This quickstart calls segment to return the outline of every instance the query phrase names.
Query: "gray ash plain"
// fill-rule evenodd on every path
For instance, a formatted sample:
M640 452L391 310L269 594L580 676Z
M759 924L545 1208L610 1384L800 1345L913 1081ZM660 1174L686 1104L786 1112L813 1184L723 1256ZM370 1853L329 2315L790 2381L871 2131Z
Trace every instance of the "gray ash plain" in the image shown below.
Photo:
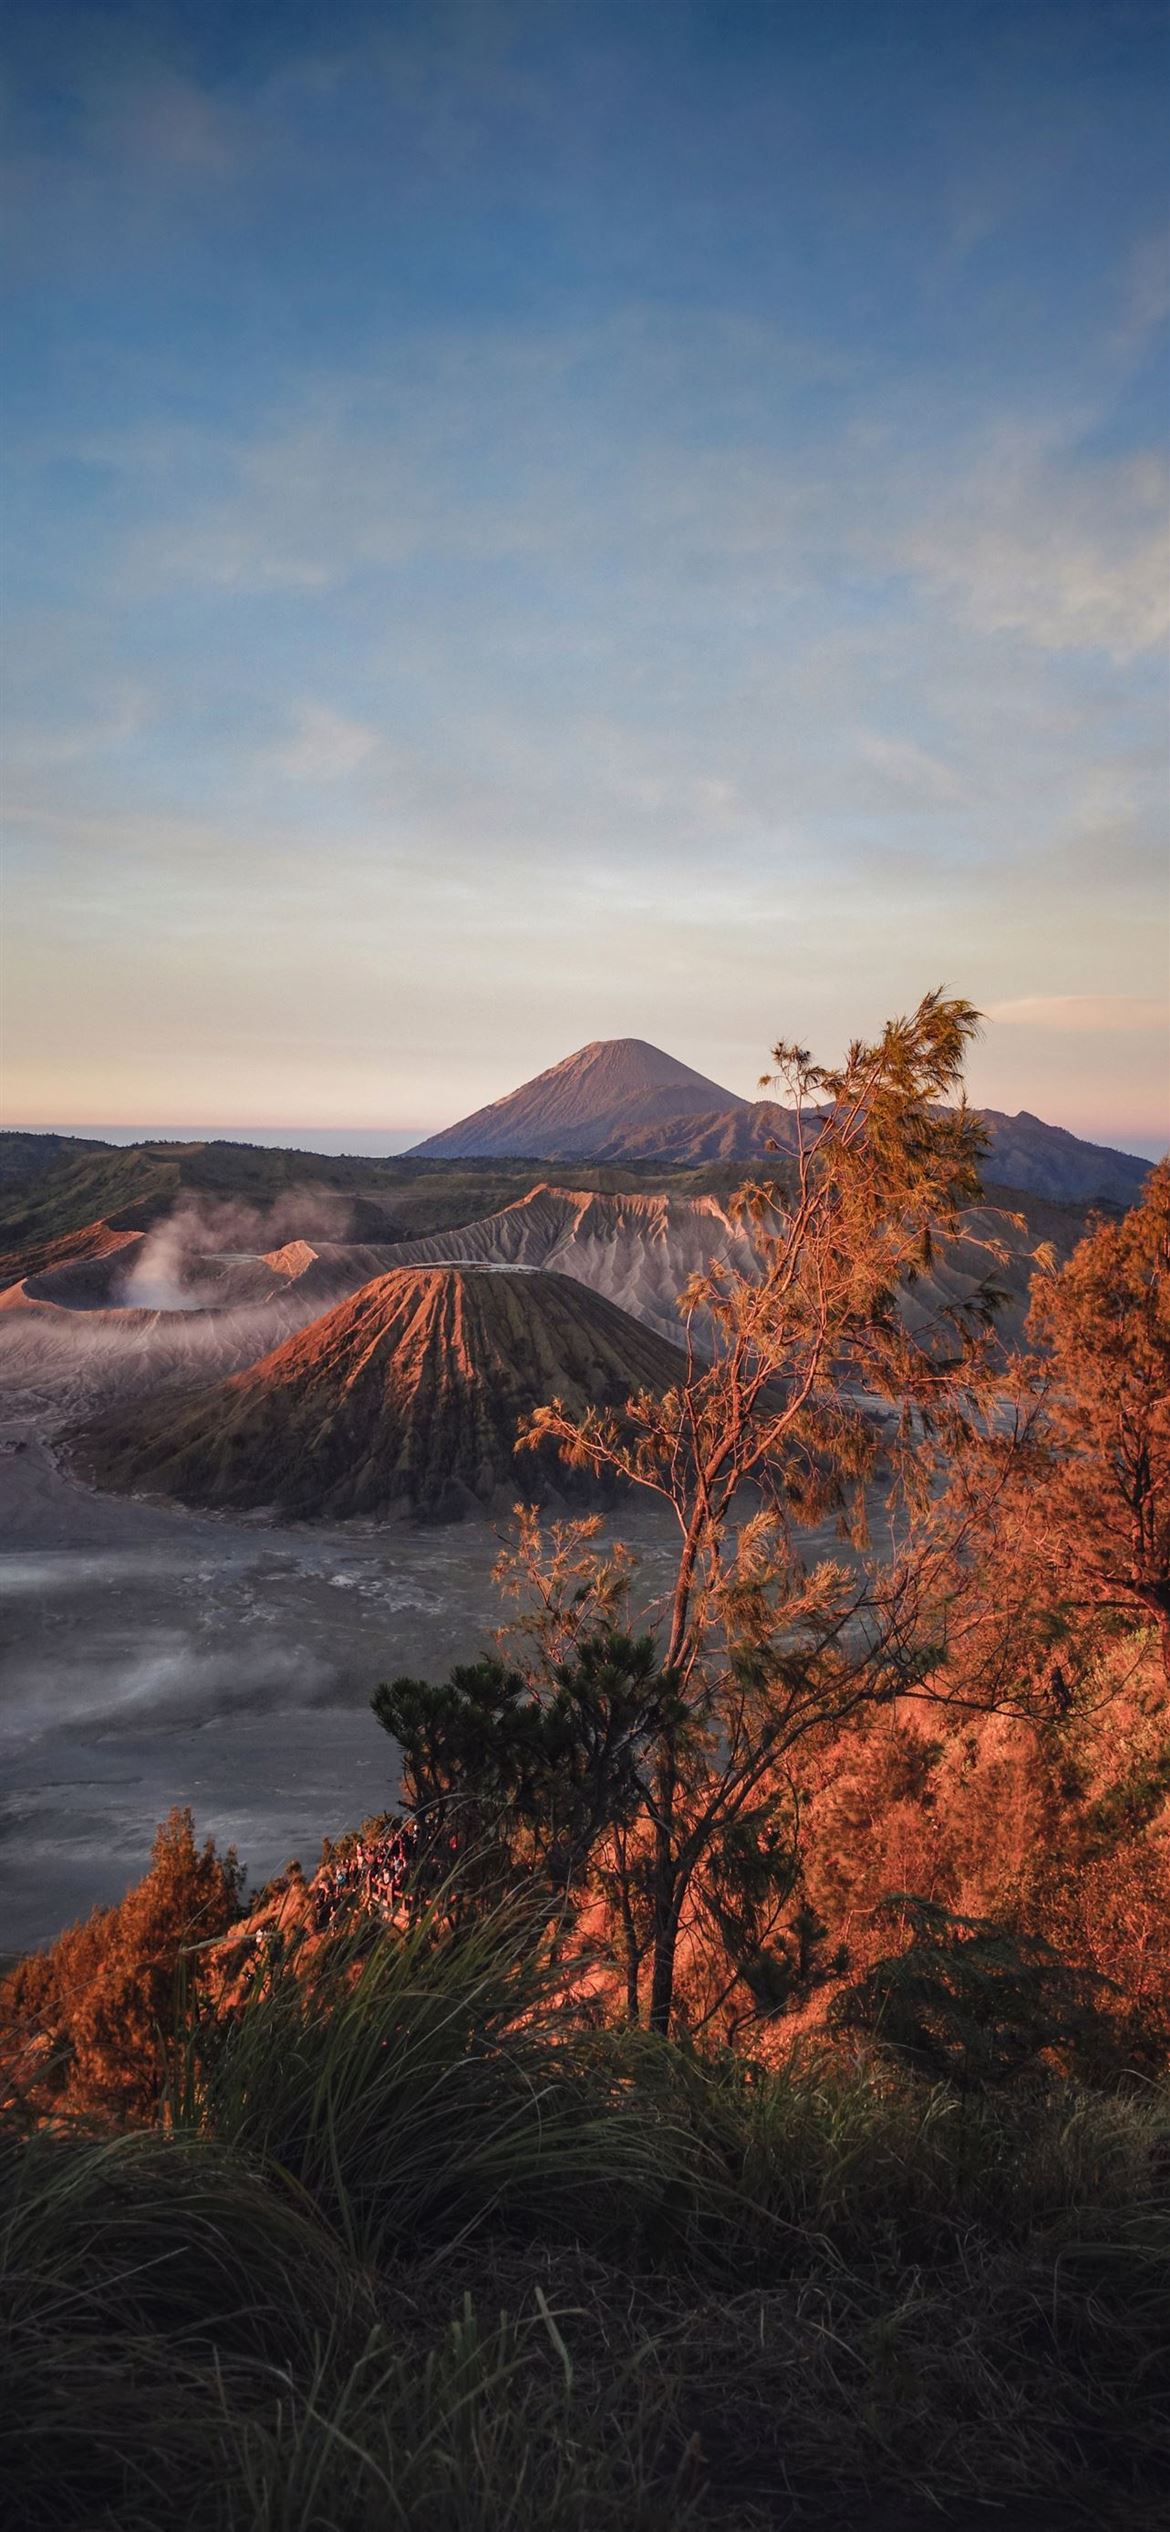
M256 1884L296 1856L311 1868L323 1839L394 1803L398 1785L395 1750L368 1711L373 1687L396 1671L435 1675L484 1646L503 1613L490 1577L505 1525L484 1519L427 1529L404 1524L272 1525L95 1494L60 1467L49 1438L21 1420L0 1431L0 1949L9 1955L44 1941L95 1905L117 1900L145 1869L155 1826L174 1804L190 1804L199 1830L237 1848ZM667 1580L671 1542L669 1517L641 1502L624 1506L615 1526L640 1554L650 1594Z

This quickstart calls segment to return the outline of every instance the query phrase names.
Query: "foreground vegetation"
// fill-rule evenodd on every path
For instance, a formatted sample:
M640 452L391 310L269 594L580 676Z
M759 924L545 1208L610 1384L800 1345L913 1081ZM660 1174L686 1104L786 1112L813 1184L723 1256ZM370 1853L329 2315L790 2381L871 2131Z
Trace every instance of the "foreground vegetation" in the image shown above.
M406 1932L355 1928L264 1955L200 2011L179 2014L155 2123L133 2130L10 2117L3 2168L4 2394L0 2406L8 2519L33 2527L275 2527L594 2528L755 2527L850 2520L967 2521L969 2507L1050 2508L1061 2523L1153 2523L1170 2464L1170 2105L1156 2086L1094 2091L1056 2077L966 2091L901 2070L872 2046L798 2049L774 2068L688 2052L651 2034L600 2028L572 2004L531 1906L509 1901L458 1932L432 1907Z

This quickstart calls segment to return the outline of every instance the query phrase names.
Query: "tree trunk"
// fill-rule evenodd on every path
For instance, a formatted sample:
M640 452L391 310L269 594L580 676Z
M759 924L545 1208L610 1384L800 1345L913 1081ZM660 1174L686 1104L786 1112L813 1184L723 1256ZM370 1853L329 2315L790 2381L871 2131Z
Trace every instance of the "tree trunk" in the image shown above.
M670 1831L660 1826L656 1832L651 1985L648 2021L651 2029L666 2037L669 2031L672 2009L679 1908L676 1887L676 1871Z
M631 1892L631 1883L624 1837L620 1831L613 1832L614 1878L625 1953L625 1973L627 2021L631 2027L638 2027L641 2017L640 1978L644 1947L639 1938Z
M664 2037L668 2036L672 2017L677 1926L672 1919L656 1931L654 1950L649 2015L649 2028Z
M671 1670L678 1665L686 1642L691 1596L698 1558L699 1532L694 1527L683 1544L672 1599L671 1621L665 1667Z

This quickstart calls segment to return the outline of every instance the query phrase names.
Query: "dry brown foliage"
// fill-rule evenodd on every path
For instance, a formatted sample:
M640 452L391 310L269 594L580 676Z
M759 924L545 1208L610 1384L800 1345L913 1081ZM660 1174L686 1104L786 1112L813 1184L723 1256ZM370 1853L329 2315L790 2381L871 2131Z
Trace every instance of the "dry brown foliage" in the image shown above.
M1021 1359L994 1426L958 1471L956 1491L970 1487L977 1554L984 1580L982 1631L986 1643L998 1634L1004 1658L1017 1673L1045 1674L1069 1694L1082 1670L1096 1662L1103 1640L1142 1624L1156 1628L1165 1677L1170 1683L1170 1164L1168 1160L1152 1171L1143 1200L1118 1223L1106 1222L1078 1246L1064 1267L1038 1277L1028 1327L1035 1351Z
M687 1288L687 1378L665 1396L635 1394L621 1411L574 1413L556 1401L531 1419L530 1442L555 1442L568 1464L657 1493L678 1522L678 1562L664 1626L664 1666L684 1698L684 1721L663 1734L645 1804L645 1829L615 1842L611 1873L619 1895L631 2012L662 2032L670 2028L678 1954L698 1911L718 1922L770 1910L766 1849L784 1836L776 1796L791 1752L871 1701L886 1702L937 1671L939 1637L968 1510L939 1527L939 1452L965 1434L989 1371L996 1257L989 1250L986 1286L907 1325L902 1302L977 1191L981 1134L962 1101L962 1063L979 1018L969 1004L936 991L871 1045L855 1043L837 1070L816 1066L803 1048L778 1045L773 1056L794 1108L794 1148L776 1184L744 1188L737 1203L751 1222L757 1274L718 1264ZM835 1516L847 1552L806 1558L804 1537ZM876 1552L867 1533L874 1484L885 1505L885 1536Z
M198 1847L190 1809L175 1809L156 1832L149 1871L117 1906L97 1909L81 1924L67 1929L47 1950L25 1957L0 1985L0 2013L6 2071L16 2090L29 2089L75 2113L112 2113L125 2122L150 2116L158 2100L181 1982L199 1980L200 1947L216 1941L240 1914L240 1875L233 1850L220 1857L212 1840Z

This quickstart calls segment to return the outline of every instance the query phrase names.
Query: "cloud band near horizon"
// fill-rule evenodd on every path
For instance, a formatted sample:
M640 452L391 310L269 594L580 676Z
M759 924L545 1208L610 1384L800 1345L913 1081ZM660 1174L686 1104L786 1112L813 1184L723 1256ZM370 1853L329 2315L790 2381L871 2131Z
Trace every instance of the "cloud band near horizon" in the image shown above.
M5 1094L8 1114L442 1125L599 1036L642 1034L743 1091L779 1033L832 1053L943 979L994 1015L971 1065L975 1099L1146 1150L1166 1138L1166 250L1161 111L1166 15L1145 5L875 6L527 6L225 9L14 9L7 34L9 412Z

